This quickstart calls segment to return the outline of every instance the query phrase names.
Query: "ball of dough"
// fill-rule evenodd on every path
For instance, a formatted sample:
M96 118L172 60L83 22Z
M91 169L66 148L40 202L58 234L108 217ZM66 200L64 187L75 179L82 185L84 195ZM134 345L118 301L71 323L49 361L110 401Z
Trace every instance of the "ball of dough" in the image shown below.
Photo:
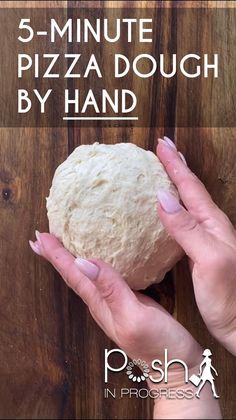
M123 143L112 145L95 143L91 145L83 145L76 148L73 152L57 169L55 173L47 202L47 207L50 232L60 239L66 248L75 256L86 258L97 257L111 264L126 280L132 289L144 289L152 283L161 281L166 273L182 257L182 250L178 245L167 233L158 217L157 208L157 189L165 189L176 195L176 190L160 162L153 152L144 150L131 143Z

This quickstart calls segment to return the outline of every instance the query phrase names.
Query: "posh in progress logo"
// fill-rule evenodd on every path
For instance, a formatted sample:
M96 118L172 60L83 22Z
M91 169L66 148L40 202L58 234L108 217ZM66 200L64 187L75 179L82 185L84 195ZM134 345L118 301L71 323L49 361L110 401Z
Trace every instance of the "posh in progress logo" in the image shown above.
M150 366L144 361L140 359L135 359L129 362L128 357L124 351L119 349L113 349L111 350L105 349L105 353L104 376L105 384L109 384L109 372L117 373L122 372L126 374L131 382L130 388L113 389L105 388L104 393L105 398L113 397L112 398L128 396L129 398L133 397L140 398L159 398L163 397L167 398L176 399L186 398L190 399L195 397L200 398L200 393L202 389L208 382L211 387L214 398L219 398L216 392L214 381L215 381L214 375L219 376L212 364L212 353L210 349L203 350L203 360L200 365L198 374L193 374L189 377L189 370L187 364L181 359L174 359L168 360L168 350L164 349L164 356L163 361L156 359L153 360ZM162 384L171 385L169 378L169 368L174 365L180 365L183 370L183 380L184 384L191 384L191 387L182 389L172 389ZM110 355L118 354L122 356L121 366L114 367L110 359ZM139 388L133 386L144 382L148 379L151 383L161 385L153 389L148 389L147 387ZM196 387L196 392L192 386Z

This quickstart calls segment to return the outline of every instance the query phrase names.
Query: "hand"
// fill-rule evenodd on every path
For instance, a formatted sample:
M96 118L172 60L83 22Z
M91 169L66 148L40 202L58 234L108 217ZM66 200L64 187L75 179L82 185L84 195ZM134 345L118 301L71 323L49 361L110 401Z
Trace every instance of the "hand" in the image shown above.
M185 207L181 205L175 197L164 191L159 191L159 198L160 204L158 208L160 218L168 231L182 247L188 256L191 270L196 301L202 316L210 332L232 353L236 355L236 311L235 307L236 297L236 232L228 218L215 204L201 182L184 163L183 157L178 153L174 144L168 138L160 140L157 149L157 155L163 164L170 177L178 189L180 197Z
M140 358L150 364L152 360L157 359L163 360L164 348L168 348L168 358L181 358L188 366L190 374L196 372L202 357L202 349L189 333L167 312L156 302L140 293L134 293L116 271L112 267L97 259L83 260L72 256L53 235L45 233L37 233L37 242L29 242L34 251L48 260L59 272L69 287L73 289L83 300L87 305L95 321L112 340L132 358ZM155 404L155 415L159 418L188 418L191 412L191 418L213 418L221 418L217 401L213 399L210 389L206 387L202 392L201 399L188 400L188 399L166 401L162 399ZM183 370L174 364L169 372L168 387L185 389ZM197 390L193 387L193 393ZM187 384L189 390L191 385ZM155 386L149 383L152 388Z
M118 273L109 265L98 259L83 260L79 258L75 259L53 235L37 232L37 241L31 244L32 249L48 260L62 276L68 286L78 294L88 306L90 312L97 323L110 338L132 358L140 358L148 363L157 358L163 358L163 348L168 348L170 352L168 357L183 358L192 369L201 359L202 350L193 338L168 312L152 299L138 292L134 293Z

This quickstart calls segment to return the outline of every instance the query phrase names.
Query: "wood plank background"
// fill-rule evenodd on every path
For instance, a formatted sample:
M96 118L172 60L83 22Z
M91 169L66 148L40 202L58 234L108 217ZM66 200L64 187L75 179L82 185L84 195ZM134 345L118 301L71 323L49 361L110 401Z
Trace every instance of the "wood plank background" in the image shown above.
M148 400L105 400L103 396L103 377L102 373L104 348L111 348L112 344L97 327L80 299L68 289L53 268L33 254L28 245L28 239L34 237L34 230L46 231L48 227L45 206L45 201L55 169L77 145L94 142L98 137L104 142L131 141L145 148L154 149L156 138L164 133L175 139L179 148L185 155L190 166L206 185L215 200L236 225L236 128L170 128L160 129L139 128L135 129L115 128L98 129L92 128L74 129L60 128L44 128L0 129L0 281L0 418L50 418L105 419L152 418L152 405ZM159 299L200 342L204 347L209 346L213 351L215 365L219 371L218 386L224 418L233 419L236 414L236 371L235 360L217 343L209 335L197 311L186 262L184 259L158 289ZM76 7L88 4L99 7L111 6L126 7L129 2L98 1L94 2L64 1L20 2L1 1L0 7L45 6L49 7L68 6ZM171 2L136 2L131 5L147 7L153 6L164 7L218 7L234 7L236 3L223 1ZM128 387L127 378L115 376L113 386ZM199 101L202 94L208 96L209 92L199 92ZM236 31L235 27L225 29ZM176 94L176 108L179 99ZM167 37L171 33L167 27Z

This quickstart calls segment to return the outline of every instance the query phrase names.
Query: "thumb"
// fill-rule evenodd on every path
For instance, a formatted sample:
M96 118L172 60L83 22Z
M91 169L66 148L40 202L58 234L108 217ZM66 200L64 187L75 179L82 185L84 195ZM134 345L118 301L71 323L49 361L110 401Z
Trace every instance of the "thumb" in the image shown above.
M198 222L180 203L175 195L163 190L158 190L158 197L159 203L158 210L159 216L163 224L169 233L179 244L190 258L195 262L200 259L201 255L206 252L207 234Z
M127 308L133 302L138 302L135 295L121 276L117 271L112 268L112 266L99 259L92 258L88 260L86 259L78 258L74 261L76 265L82 274L83 274L92 281L100 295L101 298L105 299L111 310L117 310L120 312L122 308Z
M56 269L64 279L68 286L72 288L85 302L91 308L97 305L99 297L105 299L110 308L114 312L118 312L125 309L125 315L133 302L137 303L137 298L118 272L113 269L110 265L98 259L84 259L79 257L75 259L54 236L46 233L42 233L36 232L37 240L36 244L30 241L31 248L40 255L47 259Z

